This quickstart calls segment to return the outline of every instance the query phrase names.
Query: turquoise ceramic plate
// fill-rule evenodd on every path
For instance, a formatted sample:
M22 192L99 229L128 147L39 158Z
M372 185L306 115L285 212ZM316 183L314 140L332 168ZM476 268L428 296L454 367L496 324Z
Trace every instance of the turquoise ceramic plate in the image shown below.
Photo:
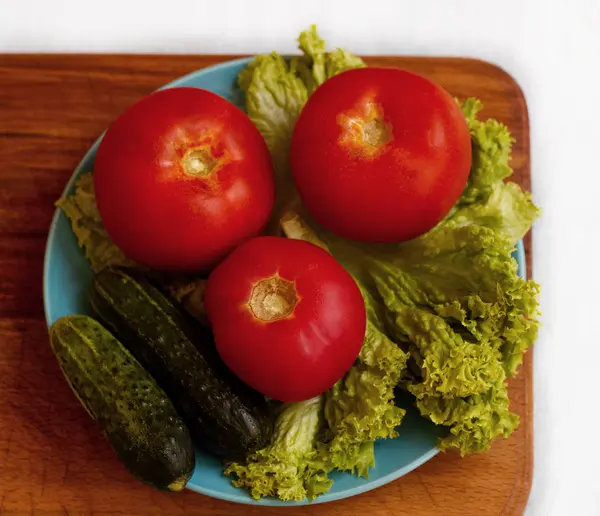
M400 429L400 436L396 439L377 442L375 446L376 467L371 470L369 479L357 478L347 473L333 473L334 482L332 489L312 503L321 503L353 496L378 487L404 475L433 457L438 451L435 445L437 437L443 434L443 430L420 416L408 397L398 402L408 410ZM77 243L68 221L61 212L57 209L50 229L45 258L44 279L44 296L45 312L48 325L64 315L89 312L87 293L92 277L92 273ZM230 481L222 475L222 467L218 459L198 453L196 469L187 487L192 490L207 495L239 503L269 505L301 505L309 502L284 502L274 499L253 500L242 490L232 487ZM249 60L241 59L197 71L168 84L165 88L176 86L190 86L208 89L241 106L242 95L235 86L236 77ZM65 190L65 194L71 193L77 178L83 171L91 171L99 139L87 153L75 171ZM514 253L519 265L519 273L525 275L525 266L523 246L519 243Z

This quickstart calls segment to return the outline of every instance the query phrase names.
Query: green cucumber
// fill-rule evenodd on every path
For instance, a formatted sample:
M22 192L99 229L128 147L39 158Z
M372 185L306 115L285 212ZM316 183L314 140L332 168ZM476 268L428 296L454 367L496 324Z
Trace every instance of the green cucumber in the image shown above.
M105 437L127 469L138 479L160 490L179 491L184 488L195 468L194 449L189 432L164 392L151 376L119 341L102 325L90 317L83 315L69 315L59 319L50 327L50 339L52 350L69 385L90 416L98 423Z
M107 267L95 276L90 295L91 305L95 312L151 374L172 400L190 431L194 445L224 459L243 460L251 453L267 445L271 438L273 422L268 403L263 396L243 383L227 368L218 355L210 330L199 324L177 307L145 278L137 272Z

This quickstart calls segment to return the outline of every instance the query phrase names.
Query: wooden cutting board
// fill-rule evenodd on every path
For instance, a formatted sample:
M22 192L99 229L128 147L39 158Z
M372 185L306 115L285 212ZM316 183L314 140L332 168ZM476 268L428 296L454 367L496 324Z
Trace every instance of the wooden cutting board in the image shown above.
M185 73L226 60L225 56L83 55L0 55L0 514L71 514L174 515L186 513L204 515L348 515L352 514L425 516L430 515L459 516L513 515L522 514L530 491L532 472L532 371L531 352L510 388L512 407L521 417L521 425L510 438L495 443L491 452L462 459L454 453L441 454L410 474L379 489L345 500L306 507L278 508L242 506L205 497L188 491L177 494L161 494L132 479L110 450L99 431L71 393L50 351L42 303L42 268L45 242L56 200L83 154L115 116L142 96ZM523 94L513 79L499 68L477 60L426 58L381 57L368 59L370 64L405 67L430 77L459 97L478 96L485 105L483 116L495 117L507 124L516 139L513 155L514 179L526 189L530 188L528 115ZM531 260L530 238L525 239L529 272Z

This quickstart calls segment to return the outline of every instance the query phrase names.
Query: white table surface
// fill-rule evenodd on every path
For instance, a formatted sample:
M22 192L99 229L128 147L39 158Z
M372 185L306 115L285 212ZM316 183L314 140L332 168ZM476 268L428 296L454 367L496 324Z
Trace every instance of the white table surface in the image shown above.
M599 437L600 403L600 317L600 261L597 254L600 231L600 89L597 79L600 62L600 0L445 0L347 1L185 0L162 2L121 0L0 0L0 51L216 53L294 51L296 35L314 21L330 44L365 54L404 54L482 57L502 66L516 78L526 94L531 120L533 191L535 200L544 208L543 218L534 226L534 275L542 285L543 327L535 348L535 468L534 485L526 514L530 516L577 516L600 515Z

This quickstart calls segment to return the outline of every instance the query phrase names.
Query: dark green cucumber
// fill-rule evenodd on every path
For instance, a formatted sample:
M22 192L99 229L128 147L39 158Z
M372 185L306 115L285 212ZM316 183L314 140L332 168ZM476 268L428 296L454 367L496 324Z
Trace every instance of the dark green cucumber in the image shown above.
M92 306L96 313L152 375L172 400L187 425L196 446L226 459L241 459L268 444L272 431L272 419L268 405L264 397L243 383L229 371L218 355L210 330L200 325L177 307L145 278L134 272L111 268L106 268L95 276L90 296Z
M73 391L90 416L96 420L113 449L129 471L137 478L161 490L178 491L183 489L193 472L195 465L194 450L189 432L164 392L151 376L121 343L97 321L85 315L70 315L57 320L50 329L50 343L61 369Z

